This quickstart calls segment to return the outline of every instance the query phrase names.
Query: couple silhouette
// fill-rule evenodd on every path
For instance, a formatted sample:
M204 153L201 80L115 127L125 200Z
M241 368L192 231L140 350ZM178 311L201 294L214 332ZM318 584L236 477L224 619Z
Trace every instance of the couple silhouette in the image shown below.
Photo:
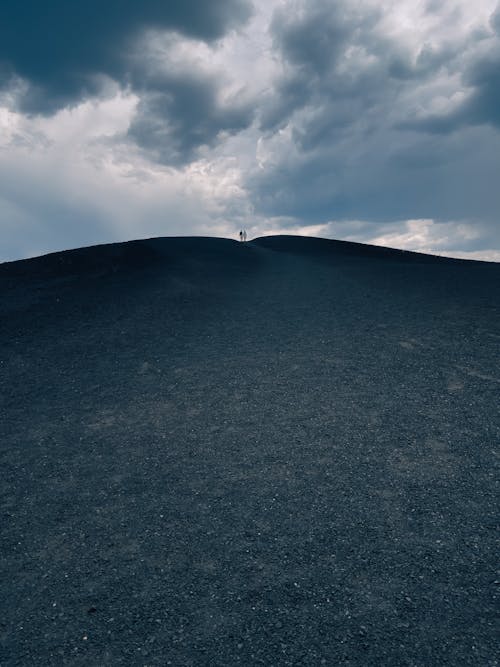
M239 235L239 237L241 242L245 242L247 239L247 234L246 230L240 230Z

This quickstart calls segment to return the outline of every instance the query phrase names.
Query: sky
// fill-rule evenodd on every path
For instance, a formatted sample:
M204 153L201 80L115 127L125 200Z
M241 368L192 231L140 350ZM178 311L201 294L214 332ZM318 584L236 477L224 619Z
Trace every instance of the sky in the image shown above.
M500 2L496 0L296 0L92 0L4 1L0 21L0 262L71 248L155 236L203 235L236 238L243 227L251 238L269 234L300 234L364 242L450 256L500 261Z

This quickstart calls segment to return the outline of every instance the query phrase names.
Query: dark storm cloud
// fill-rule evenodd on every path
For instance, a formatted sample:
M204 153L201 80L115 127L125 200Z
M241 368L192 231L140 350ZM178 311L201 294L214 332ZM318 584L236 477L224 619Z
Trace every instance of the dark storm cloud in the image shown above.
M370 220L375 229L379 223L412 219L431 218L437 220L482 220L486 226L497 229L500 206L500 192L496 184L499 164L500 134L492 137L487 128L468 128L458 143L453 135L441 137L438 143L430 136L425 142L418 136L385 131L339 144L337 149L304 153L292 160L279 162L255 174L249 185L256 210L268 216L287 216L313 224L333 220Z
M282 79L276 82L276 96L262 109L261 126L264 131L272 130L286 123L296 110L307 106L321 107L325 100L333 96L337 98L349 96L349 91L355 88L358 83L338 75L337 66L340 58L346 48L356 43L361 31L366 31L367 27L376 24L380 16L379 12L371 11L358 15L341 2L334 5L313 0L304 11L296 14L288 12L286 7L276 12L271 27L275 46L285 66L285 72Z
M471 35L471 39L483 40L490 36L489 42L490 46L486 53L468 63L461 74L463 87L468 93L464 101L456 107L445 113L428 115L417 119L410 119L402 123L400 127L438 134L446 134L460 129L466 126L489 125L500 129L500 4L490 18L490 27L496 35L496 40L485 31L478 34Z
M291 15L284 9L276 12L271 26L274 36L276 46L280 49L285 60L292 64L305 69L309 74L316 75L324 74L333 67L339 54L346 43L352 31L352 26L343 13L340 5L332 6L312 2L312 11L300 16Z
M500 45L487 56L482 58L473 64L463 76L463 84L470 92L464 102L447 113L429 115L418 119L411 119L401 123L400 127L404 128L424 131L436 134L447 134L458 130L466 126L473 126L487 124L500 129Z
M469 79L470 84L474 87L474 92L472 98L465 107L464 115L470 117L471 124L480 123L489 123L500 128L500 42L497 51L489 57L479 62L472 68Z
M227 30L248 17L249 9L247 0L211 0L207 2L196 0L111 0L104 2L96 0L62 0L19 2L13 0L3 3L0 24L0 59L5 79L7 71L26 80L33 86L28 95L20 100L23 109L30 112L49 113L88 94L95 92L94 74L105 74L121 80L126 75L124 56L132 39L136 37L145 29L168 29L178 31L186 35L209 41L221 37Z
M150 156L162 163L170 165L182 165L194 159L200 146L213 146L222 132L232 134L246 127L251 123L253 112L249 106L236 103L222 105L217 98L217 85L215 81L192 74L172 76L164 75L156 80L154 85L143 91L136 115L129 130L128 136L139 146L149 152Z
M285 7L276 13L272 24L275 46L285 66L284 74L276 83L276 94L262 110L261 127L266 132L289 123L295 111L309 107L314 111L300 132L296 127L294 137L302 148L309 149L336 134L339 126L356 123L362 111L367 125L370 113L378 106L387 110L400 93L439 75L440 71L455 71L464 65L458 60L468 43L446 43L438 47L423 43L415 59L402 43L388 38L377 28L383 13L377 10L358 12L346 2L338 2L334 5L316 0L301 5L302 11L288 15ZM471 93L459 108L442 115L431 115L417 119L405 118L397 127L445 134L463 125L487 123L498 126L500 122L500 43L491 48L489 54L467 65L462 74L463 85ZM469 41L480 41L491 37L486 28L470 34ZM490 20L491 27L500 34L500 5ZM431 2L427 11L437 11ZM359 60L352 56L357 50Z
M500 63L495 50L464 67L462 56L469 41L493 38L486 28L480 33L466 36L464 41L435 45L423 44L416 56L400 41L388 37L380 27L380 13L376 11L357 12L349 2L326 3L317 1L300 3L300 11L287 15L284 9L276 15L272 25L275 47L284 64L282 75L276 81L275 92L261 112L261 128L270 143L272 157L250 180L249 187L256 210L266 216L285 216L313 224L333 220L372 220L375 229L379 223L409 219L421 219L483 221L486 229L496 226L500 200L495 180L499 168L500 134L491 132L487 125L499 126ZM414 119L415 90L422 91L417 103L426 102L426 86L457 72L462 74L463 84L469 91L469 97L458 110L445 116ZM285 128L293 149L282 150L276 130ZM451 130L459 126L463 129L457 137ZM497 27L499 17L495 15L491 23Z
M333 7L330 3L313 0L302 5L302 11L290 15L284 8L276 13L271 26L275 47L284 65L284 74L275 83L276 94L264 105L261 114L261 129L267 133L287 124L296 111L309 108L312 112L300 129L295 128L295 138L302 149L309 150L323 141L338 135L339 128L354 125L362 114L366 125L377 106L385 108L404 86L417 84L433 76L456 55L457 49L448 45L436 49L425 43L414 61L408 49L400 43L387 38L378 27L384 13L378 9L357 9L347 2L337 2Z
M132 90L140 97L138 112L130 130L129 137L150 152L152 158L170 165L179 165L193 158L199 146L213 145L221 132L231 133L248 125L252 114L240 104L218 104L219 83L215 77L202 76L186 67L181 74L159 75L161 55L148 53L147 44L142 44L143 52L138 51L139 38L149 30L157 36L163 29L206 41L215 40L249 16L249 0L144 0L119 0L76 2L61 0L48 3L10 3L0 22L0 69L4 74L4 85L18 85L17 104L20 111L48 115L62 108L97 94L103 89L103 75Z

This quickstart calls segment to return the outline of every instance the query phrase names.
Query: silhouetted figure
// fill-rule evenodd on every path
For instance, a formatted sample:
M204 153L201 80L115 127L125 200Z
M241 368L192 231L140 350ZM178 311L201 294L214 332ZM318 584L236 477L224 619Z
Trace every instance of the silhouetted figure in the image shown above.
M246 230L243 230L243 241L246 242L247 240L247 234Z
M240 242L244 241L243 240L243 232L241 229L239 233Z

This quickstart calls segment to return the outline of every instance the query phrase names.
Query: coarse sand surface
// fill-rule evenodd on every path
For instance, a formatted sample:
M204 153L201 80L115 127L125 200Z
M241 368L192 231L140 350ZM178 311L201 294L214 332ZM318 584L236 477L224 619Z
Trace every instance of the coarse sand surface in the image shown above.
M54 665L229 666L237 665L498 666L496 647L496 465L500 440L500 264L447 259L324 239L276 236L245 243L215 238L163 238L79 249L0 265L0 400L1 522L0 665Z

